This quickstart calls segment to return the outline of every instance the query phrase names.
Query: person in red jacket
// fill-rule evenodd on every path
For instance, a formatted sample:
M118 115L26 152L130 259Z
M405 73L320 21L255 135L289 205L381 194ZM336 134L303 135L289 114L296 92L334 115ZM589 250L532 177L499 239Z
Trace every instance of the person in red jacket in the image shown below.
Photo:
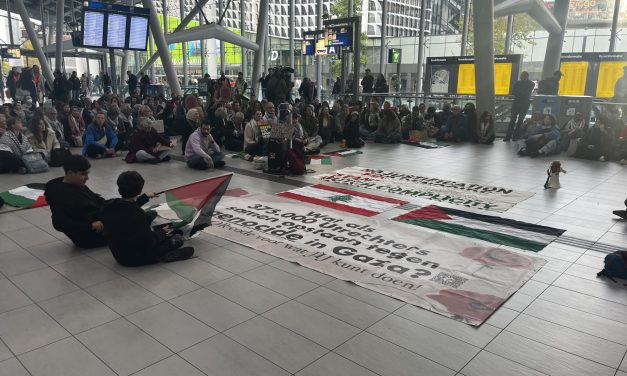
M128 163L140 162L156 164L170 160L170 152L176 143L163 135L158 133L152 125L152 121L148 118L144 118L139 123L137 131L134 132L129 143L129 152L124 159Z

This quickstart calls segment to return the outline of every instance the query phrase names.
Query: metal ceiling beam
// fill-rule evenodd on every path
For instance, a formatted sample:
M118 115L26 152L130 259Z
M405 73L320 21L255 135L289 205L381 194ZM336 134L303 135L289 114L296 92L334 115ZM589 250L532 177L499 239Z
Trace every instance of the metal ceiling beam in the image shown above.
M259 50L259 46L247 38L246 38L234 33L218 24L213 23L211 24L205 24L188 29L175 32L166 36L166 40L169 44L200 40L209 39L215 39L234 44L238 46L257 51Z
M558 22L542 0L495 0L494 17L501 17L521 13L527 13L547 31L550 33L562 33L562 28Z
M64 40L62 43L62 51L74 50L81 47L76 47L73 45L71 40ZM46 45L43 49L44 53L49 54L54 57L56 50L56 43ZM89 50L96 51L104 53L108 53L109 51L108 49L92 48L88 48ZM124 52L122 50L114 49L114 54L117 56L124 56Z

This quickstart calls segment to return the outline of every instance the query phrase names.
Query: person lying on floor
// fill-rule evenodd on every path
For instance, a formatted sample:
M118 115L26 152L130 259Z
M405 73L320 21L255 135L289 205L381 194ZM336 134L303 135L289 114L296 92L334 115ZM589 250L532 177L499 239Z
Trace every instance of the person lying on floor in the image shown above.
M78 248L94 248L106 245L106 241L103 232L104 226L99 216L104 200L101 196L93 192L86 186L91 166L89 161L81 155L72 155L67 157L63 164L65 176L51 180L46 185L44 194L51 210L53 227L58 231L63 232Z
M109 200L104 203L102 211L102 217L105 235L110 249L117 262L123 266L134 267L152 264L159 262L170 262L188 259L193 255L194 251L193 247L182 247L184 242L179 234L175 234L171 226L151 228L151 221L154 217L148 215L140 206L147 201L145 197L155 197L154 193L140 196L145 182L142 176L135 171L127 171L120 174L117 180L118 190L122 198Z

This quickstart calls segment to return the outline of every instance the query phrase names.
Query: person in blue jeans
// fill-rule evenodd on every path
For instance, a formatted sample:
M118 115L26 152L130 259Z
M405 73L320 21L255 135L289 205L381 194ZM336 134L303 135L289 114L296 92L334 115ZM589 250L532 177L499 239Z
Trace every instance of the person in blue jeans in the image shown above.
M89 125L85 133L85 139L83 147L82 154L91 158L98 158L119 156L119 152L116 152L116 147L118 143L117 135L109 125L105 124L105 113L99 109L96 114L94 122Z
M211 126L207 120L204 120L199 128L190 135L185 148L185 160L188 167L195 169L204 170L212 168L219 168L225 166L224 155L221 151L219 146L215 141L211 135Z

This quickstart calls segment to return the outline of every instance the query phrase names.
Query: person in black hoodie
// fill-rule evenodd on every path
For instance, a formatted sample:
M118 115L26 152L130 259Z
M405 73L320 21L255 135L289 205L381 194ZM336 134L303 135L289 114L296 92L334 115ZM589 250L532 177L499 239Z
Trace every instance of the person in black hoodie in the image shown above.
M175 234L170 226L151 228L151 222L154 217L140 208L151 198L156 197L154 193L140 195L144 185L144 180L140 174L135 171L127 171L120 174L117 180L118 190L122 198L107 200L103 207L102 216L105 227L105 232L109 247L116 261L123 266L133 267L153 264L159 262L170 262L188 259L193 255L194 251L193 247L182 247L183 241L179 234Z
M55 229L65 234L78 248L94 248L103 246L107 244L103 232L104 226L99 216L104 200L101 196L92 191L85 185L88 179L91 166L89 161L81 155L72 155L67 158L64 163L65 176L51 180L46 185L44 194L52 212L52 222Z

